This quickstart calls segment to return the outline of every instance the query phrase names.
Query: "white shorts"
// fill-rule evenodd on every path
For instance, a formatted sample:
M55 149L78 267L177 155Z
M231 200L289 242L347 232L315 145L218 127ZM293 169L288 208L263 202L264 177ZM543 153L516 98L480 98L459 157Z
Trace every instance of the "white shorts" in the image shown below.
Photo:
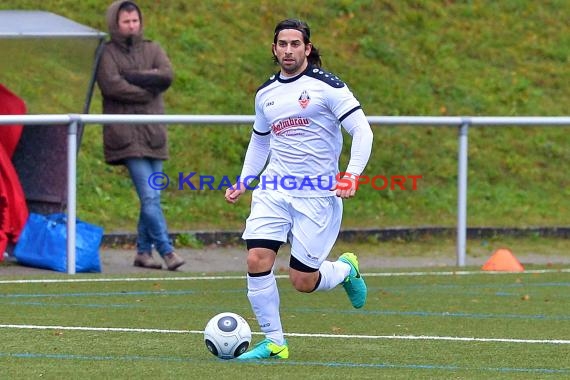
M251 213L246 222L246 226L242 239L264 239L285 242L289 241L291 245L291 255L304 264L311 268L318 269L323 261L327 258L339 234L342 218L343 206L342 199L335 196L310 198L292 197L281 192L258 189L253 192L252 197Z

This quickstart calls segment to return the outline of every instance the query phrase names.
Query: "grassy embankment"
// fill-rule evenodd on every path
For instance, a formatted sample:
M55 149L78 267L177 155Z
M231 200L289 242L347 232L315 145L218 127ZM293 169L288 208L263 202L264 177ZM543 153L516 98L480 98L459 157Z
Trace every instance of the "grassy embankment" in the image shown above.
M313 30L313 41L322 53L325 67L345 80L360 100L367 115L490 116L567 116L570 99L568 57L570 50L570 31L563 15L570 13L570 3L563 1L538 2L524 0L461 2L419 1L291 1L279 5L271 1L144 1L139 2L145 12L146 36L156 40L167 50L176 70L176 80L166 95L168 114L252 114L255 89L274 69L270 53L273 25L282 18L294 16L308 20ZM565 127L472 127L469 136L469 158L468 225L473 226L567 226L570 213L570 181L567 168L570 157L570 135ZM369 187L362 189L356 198L346 202L344 227L430 226L455 226L457 203L457 129L452 127L374 126L375 140L367 175L422 175L417 191L376 191ZM41 40L41 45L20 49L20 62L4 73L4 81L26 99L31 113L65 113L81 109L84 87L72 88L79 79L74 53L86 53L63 42L52 44ZM78 217L105 226L106 232L134 231L138 210L137 199L124 169L106 166L102 158L101 126L91 125L85 131L78 164ZM166 163L165 172L174 180L179 172L232 177L239 173L251 130L248 125L173 125L170 131L172 159ZM175 183L164 192L164 208L172 231L240 229L249 210L249 194L236 206L226 205L221 191L178 190ZM39 9L51 11L104 31L105 2L54 0L2 1L0 9ZM351 143L347 135L341 168L345 168ZM96 90L91 112L100 113L100 96ZM77 105L70 111L70 102Z

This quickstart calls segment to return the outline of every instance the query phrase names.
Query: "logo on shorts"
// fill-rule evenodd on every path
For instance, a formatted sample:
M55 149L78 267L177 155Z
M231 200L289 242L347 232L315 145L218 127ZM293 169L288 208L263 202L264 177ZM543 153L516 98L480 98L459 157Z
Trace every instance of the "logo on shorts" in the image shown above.
M307 253L307 258L312 261L318 261L318 257L312 256L312 255Z

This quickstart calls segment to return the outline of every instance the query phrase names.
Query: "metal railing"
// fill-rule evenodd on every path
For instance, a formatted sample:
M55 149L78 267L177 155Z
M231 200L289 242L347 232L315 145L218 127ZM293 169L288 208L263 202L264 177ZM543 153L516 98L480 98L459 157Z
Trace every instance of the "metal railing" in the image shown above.
M119 123L124 124L156 123L175 124L253 124L254 116L242 115L122 115L64 114L60 115L0 115L0 125L68 125L67 176L68 180L67 193L67 211L68 215L67 224L68 237L67 246L67 274L75 274L76 260L76 176L77 154L77 133L79 125ZM371 125L407 125L430 126L458 126L458 199L456 252L457 256L457 266L465 266L466 252L467 210L468 127L478 126L570 126L570 116L550 117L469 117L391 116L371 116L367 118Z

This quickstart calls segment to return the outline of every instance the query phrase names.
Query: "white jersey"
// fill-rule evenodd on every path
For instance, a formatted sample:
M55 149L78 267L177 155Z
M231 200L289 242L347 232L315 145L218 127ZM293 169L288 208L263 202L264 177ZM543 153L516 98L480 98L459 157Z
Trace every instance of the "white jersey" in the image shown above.
M309 67L301 75L291 78L282 78L278 74L274 75L258 89L255 99L255 112L254 133L261 135L271 134L269 163L260 177L258 187L264 189L276 190L297 197L319 197L335 195L330 190L336 182L336 177L339 171L338 165L343 139L340 126L342 121L355 111L361 109L361 105L344 83L334 75L315 67Z

